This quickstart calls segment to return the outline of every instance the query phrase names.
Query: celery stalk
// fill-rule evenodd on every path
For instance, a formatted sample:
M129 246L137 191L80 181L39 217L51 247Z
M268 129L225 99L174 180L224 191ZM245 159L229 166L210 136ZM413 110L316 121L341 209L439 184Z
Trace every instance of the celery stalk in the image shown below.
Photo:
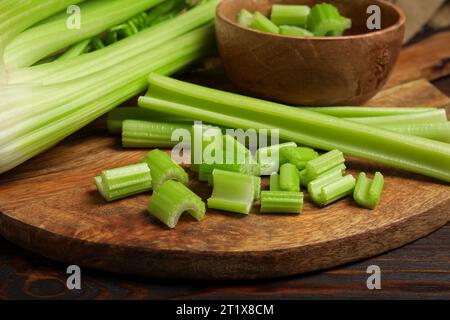
M380 201L383 188L384 184L384 180L383 176L380 172L376 172L374 176L373 180L367 179L365 172L361 172L356 183L355 189L353 195L354 200L361 206L369 209L373 209L377 206Z
M308 191L312 199L317 205L322 207L332 203L344 197L349 195L353 192L355 185L355 180L352 175L348 175L343 177L339 171L335 170L321 176L315 180L309 183L308 187Z
M279 26L283 25L296 26L304 28L307 22L307 18L311 10L309 6L303 5L288 5L276 4L272 6L271 17L272 22Z
M147 163L151 170L152 179L153 183L153 189L156 190L167 180L175 180L187 185L189 179L187 174L184 169L174 162L168 154L158 149L155 149L150 152L144 157L143 162Z
M245 214L249 214L251 208L254 200L255 191L254 190L254 177L249 175L215 169L212 174L213 176L213 192L211 197L207 201L208 207L212 209L216 209Z
M258 200L260 199L261 189L261 178L256 176L253 176L254 188L254 200Z
M341 151L337 150L333 150L322 155L317 158L307 162L306 167L306 178L312 180L326 172L335 168L344 163L345 159Z
M271 21L265 16L259 12L258 11L253 14L253 18L250 24L250 27L257 30L270 33L279 33L279 28Z
M148 208L148 212L170 228L175 228L182 213L187 212L195 219L198 221L202 220L206 211L204 202L194 193L181 183L176 181L168 180L161 185L153 194L149 201Z
M274 191L261 191L261 207L260 212L265 213L295 213L300 214L303 208L303 192L281 191Z
M256 157L261 169L261 175L270 175L275 172L278 172L280 164L280 149L287 147L297 147L297 144L293 142L288 142L280 144L261 148L257 149Z
M245 9L241 9L238 16L237 21L240 25L247 27L249 27L251 23L253 18L253 14L249 12L249 11Z
M308 176L307 174L307 170L305 169L299 172L300 182L302 186L307 187L308 187L309 183L315 179L319 178L318 177L312 176ZM346 167L344 163L341 164L326 172L321 175L329 174L328 173L342 176L346 169Z
M378 117L364 117L362 118L358 117L348 118L348 120L375 126L403 124L423 123L424 122L429 123L433 123L446 122L447 120L446 109L436 109L429 111L412 113L403 115L380 116Z
M337 8L330 4L326 3L319 3L312 8L307 20L308 29L313 32L315 36L338 36L342 35L345 30L350 28L352 23L350 19L341 16Z
M415 123L410 124L408 123L402 124L398 124L376 125L378 127L397 132L426 138L447 143L450 143L450 123L448 120L447 122L425 123Z
M401 115L414 113L421 112L432 111L436 108L422 107L424 108L391 107L370 107L356 106L354 107L301 107L307 110L329 115L342 118L367 117L375 117L384 116Z
M298 172L296 166L292 164L288 163L284 164L280 168L279 182L281 190L286 191L300 191L300 180Z
M292 36L303 37L312 37L315 35L314 34L307 30L299 27L291 26L280 26L279 29L279 33L282 35Z
M310 148L302 147L284 147L280 149L280 164L290 163L296 166L300 170L305 168L307 162L308 162L319 157L319 154L314 150Z
M149 77L150 89L148 95L139 98L139 106L152 110L195 119L227 127L247 129L280 129L280 138L289 141L294 141L313 148L327 150L338 149L349 155L382 163L399 168L450 182L450 145L448 144L419 137L405 135L326 115L280 104L191 84L152 73Z
M90 46L91 39L87 39L82 41L81 41L73 45L65 52L57 58L56 57L56 61L62 61L70 59L79 56L89 50Z
M280 178L279 174L275 173L274 173L270 175L270 185L269 187L270 191L282 191L281 187L280 186Z

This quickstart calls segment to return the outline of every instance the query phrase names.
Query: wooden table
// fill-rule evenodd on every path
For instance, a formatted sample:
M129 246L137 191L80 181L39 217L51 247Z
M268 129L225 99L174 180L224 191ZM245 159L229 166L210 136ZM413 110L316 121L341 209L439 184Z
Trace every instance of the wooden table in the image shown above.
M320 298L333 299L372 299L450 299L450 223L446 226L425 238L393 251L365 261L317 273L275 280L218 283L169 281L146 279L112 274L86 269L82 269L82 289L70 291L65 286L67 276L66 271L67 266L38 256L13 245L0 237L0 299L213 299L217 298L240 299L280 298L285 299L316 299ZM368 276L366 269L374 264L381 268L382 290L368 290L366 284ZM450 76L433 83L450 96Z

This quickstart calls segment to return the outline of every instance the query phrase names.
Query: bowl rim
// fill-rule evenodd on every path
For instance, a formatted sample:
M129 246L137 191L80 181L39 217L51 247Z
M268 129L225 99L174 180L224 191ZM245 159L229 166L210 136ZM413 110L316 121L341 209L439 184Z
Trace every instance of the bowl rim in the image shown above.
M394 24L386 28L370 32L353 35L349 35L328 37L312 37L298 36L284 35L272 33L265 32L258 30L249 28L241 25L222 14L221 9L224 4L228 1L234 1L232 0L221 0L216 9L216 17L225 22L240 29L276 38L295 39L315 41L335 41L353 39L360 39L378 35L386 33L399 29L405 25L406 20L406 16L403 10L397 5L388 1L384 0L372 0L375 2L382 3L389 7L393 10L398 14L399 18Z

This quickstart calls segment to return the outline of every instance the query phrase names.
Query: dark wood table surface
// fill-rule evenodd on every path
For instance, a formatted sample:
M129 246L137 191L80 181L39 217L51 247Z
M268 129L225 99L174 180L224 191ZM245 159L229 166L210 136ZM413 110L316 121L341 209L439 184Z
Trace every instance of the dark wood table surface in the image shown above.
M67 290L66 285L66 265L44 258L13 245L0 237L0 299L390 299L450 299L450 223L439 230L424 238L395 250L367 260L316 273L272 280L228 282L192 282L138 278L86 269L82 269L82 290ZM367 268L372 265L378 265L381 270L381 290L368 290L366 283L368 277ZM450 76L433 83L450 96Z

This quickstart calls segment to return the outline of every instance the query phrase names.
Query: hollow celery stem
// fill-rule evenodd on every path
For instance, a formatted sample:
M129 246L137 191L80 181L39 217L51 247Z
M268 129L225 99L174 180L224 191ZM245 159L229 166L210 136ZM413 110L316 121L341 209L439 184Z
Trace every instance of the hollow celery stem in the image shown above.
M290 26L280 26L279 29L279 33L282 35L294 36L303 37L312 37L315 35L314 34L306 29L300 27Z
M333 116L342 118L365 117L377 117L382 116L401 115L422 112L431 111L437 108L423 107L412 108L402 107L374 107L352 106L344 106L342 107L303 107L303 109Z
M300 178L298 172L298 171L295 165L288 163L286 163L280 167L280 180L279 178L280 186L281 190L286 191L300 191Z
M307 179L311 180L332 169L344 163L345 161L343 154L341 151L335 149L324 154L317 158L310 161L306 163L306 175Z
M348 195L352 194L355 186L355 180L353 176L349 175L342 177L343 176L336 171L329 174L324 175L313 181L308 185L308 190L312 199L315 204L322 207L332 203Z
M359 117L347 118L347 120L374 126L387 125L398 125L418 123L433 123L446 122L447 120L446 109L434 109L436 110L421 112L413 113L402 115L383 116L377 117Z
M280 149L286 147L297 147L297 143L293 142L284 143L270 146L267 147L259 148L256 154L256 157L261 169L261 175L270 175L275 172L278 172L280 164Z
M310 148L302 147L284 147L280 149L280 164L290 163L296 166L298 170L305 168L307 162L319 157L319 154L314 150Z
M191 125L187 124L164 122L159 122L135 120L126 120L123 122L122 139L122 143L124 147L131 148L159 148L172 147L178 144L180 141L172 139L173 133L177 130L184 130L190 133Z
M251 23L253 18L253 14L249 12L249 11L245 9L241 9L241 10L239 13L237 20L240 25L247 27L249 27Z
M379 171L374 174L373 180L368 179L365 173L361 172L357 180L353 195L354 200L362 207L370 209L374 209L379 203L381 199L381 196L384 185L384 177Z
M261 191L261 207L260 212L265 213L301 213L303 208L303 192L281 191Z
M143 161L148 164L151 170L151 174L153 182L153 189L156 190L167 180L175 180L180 182L184 184L188 184L188 175L183 168L174 162L168 154L158 149L155 149L147 154L144 158Z
M286 25L291 26L306 27L307 22L307 18L310 12L310 7L305 5L273 5L271 13L271 21L279 26Z
M270 191L282 191L281 187L280 186L280 178L279 174L275 173L274 173L270 175L270 179L269 186Z
M208 208L216 209L244 214L249 214L251 208L254 200L254 181L253 176L244 174L220 170L215 169L212 174L213 176L213 192L211 197L207 200Z
M347 18L341 16L337 8L330 4L326 3L321 3L316 5L312 8L307 20L308 29L312 31L315 36L338 36L342 35L345 30L351 28L351 20Z
M170 228L175 228L182 213L187 211L195 220L200 221L204 216L206 211L204 203L199 196L198 196L180 182L169 180L161 185L153 194L149 201L148 208L148 212Z
M253 18L250 24L250 27L257 30L270 33L274 33L278 34L279 32L279 28L271 21L265 16L259 12L258 11L253 14Z
M308 187L309 183L315 179L319 178L317 177L312 177L307 176L306 171L306 169L303 170L299 172L299 173L301 185L305 187ZM346 168L345 164L341 164L322 174L323 175L330 173L340 174L341 177L345 172Z
M94 181L100 193L107 201L111 201L126 197L151 190L152 186L152 178L150 169L146 163L135 164L127 166L103 171L99 176L95 177Z

